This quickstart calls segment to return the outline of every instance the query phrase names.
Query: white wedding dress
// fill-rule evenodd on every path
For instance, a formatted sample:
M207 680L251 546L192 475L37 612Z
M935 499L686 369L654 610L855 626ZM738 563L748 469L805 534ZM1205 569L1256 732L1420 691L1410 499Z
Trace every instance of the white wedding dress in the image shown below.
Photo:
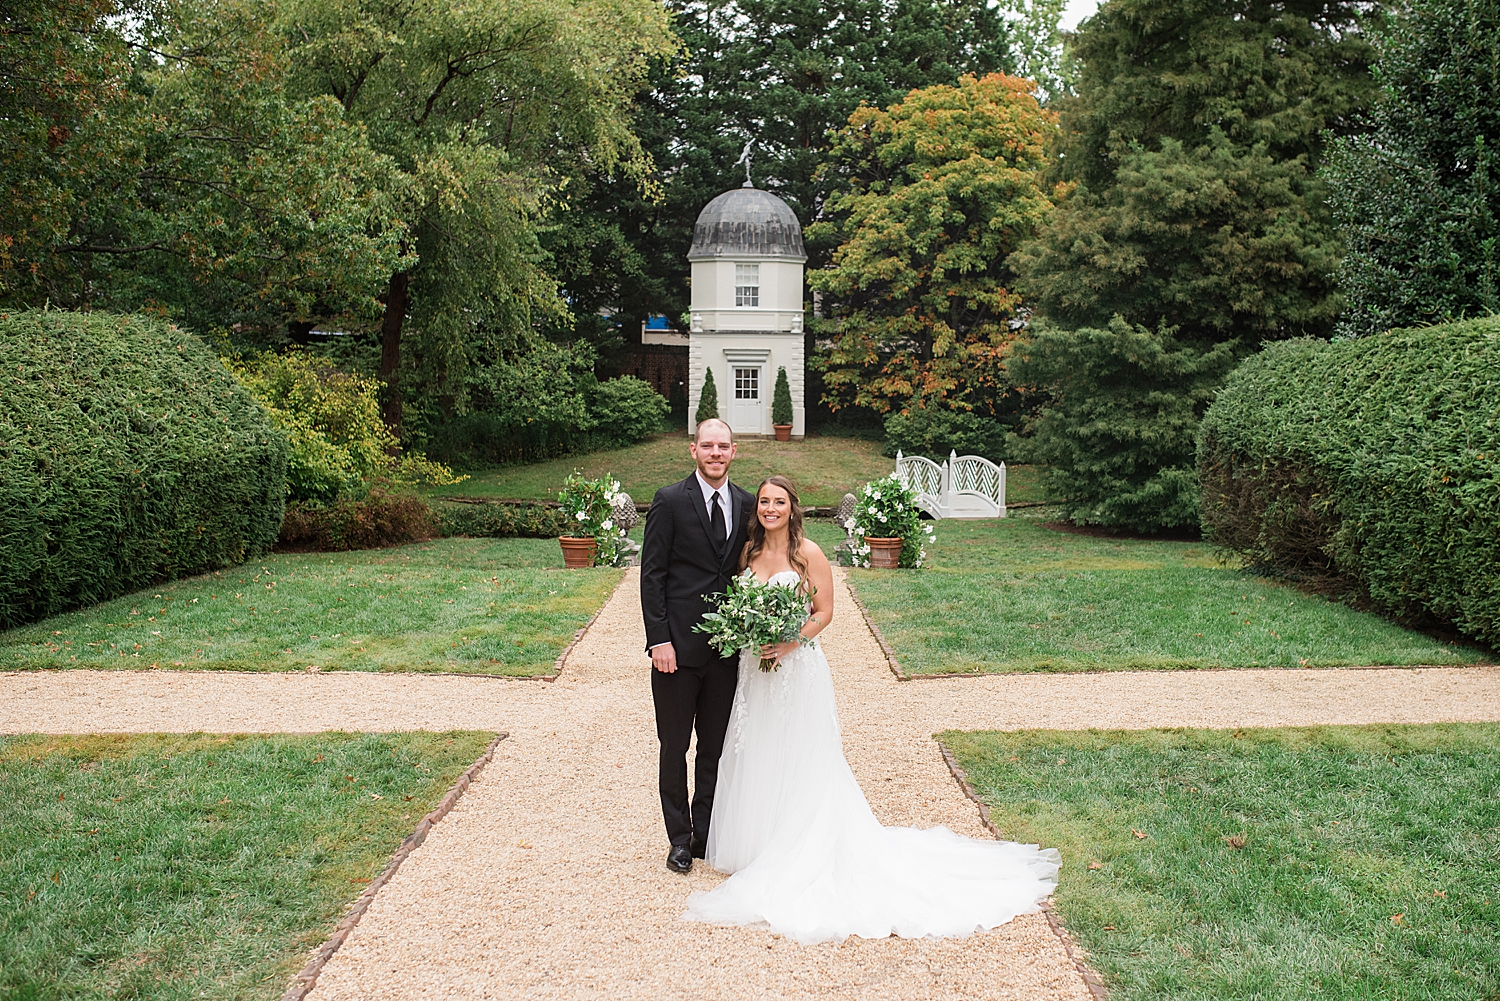
M706 862L731 877L711 891L691 894L684 919L718 924L767 926L786 937L805 943L844 939L851 934L866 938L962 936L1005 923L1018 914L1034 912L1055 886L1060 857L1056 849L963 837L942 826L925 830L879 825L843 755L830 670L817 643L792 651L774 672L761 672L755 652L742 651L729 730L720 762ZM795 582L795 570L774 574L771 582Z

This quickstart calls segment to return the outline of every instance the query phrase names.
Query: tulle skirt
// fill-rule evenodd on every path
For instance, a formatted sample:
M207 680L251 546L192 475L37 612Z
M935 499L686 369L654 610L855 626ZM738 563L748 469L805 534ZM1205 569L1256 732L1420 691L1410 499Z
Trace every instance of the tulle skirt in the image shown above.
M944 827L923 830L879 825L844 758L830 672L822 650L813 644L791 653L776 672L760 672L756 656L743 652L729 730L720 764L706 859L713 868L733 875L712 891L694 893L688 899L686 919L726 925L763 925L803 943L837 940L853 935L869 938L961 936L1003 924L1016 915L1036 911L1055 886L1059 860L1056 849L963 837Z

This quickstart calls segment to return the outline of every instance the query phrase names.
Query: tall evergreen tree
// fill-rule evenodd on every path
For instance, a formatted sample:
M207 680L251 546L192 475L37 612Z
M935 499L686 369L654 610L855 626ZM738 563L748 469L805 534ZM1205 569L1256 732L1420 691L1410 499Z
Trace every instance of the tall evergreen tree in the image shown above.
M1074 520L1149 531L1195 525L1197 502L1193 431L1229 361L1267 339L1331 333L1340 302L1332 279L1342 244L1317 173L1327 136L1354 132L1377 92L1368 68L1374 53L1365 35L1371 5L1347 0L1109 0L1078 32L1075 50L1081 61L1077 96L1064 105L1060 177L1077 186L1036 239L1010 258L1029 306L1048 321L1042 334L1018 345L1016 371L1055 400L1030 425L1032 436L1017 443L1027 459L1049 465L1051 493L1067 500ZM1100 411L1111 411L1115 425L1101 434Z
M1344 226L1348 248L1337 275L1347 304L1338 329L1349 336L1369 334L1400 326L1419 325L1500 311L1500 3L1495 0L1413 0L1401 8L1378 40L1378 75L1385 97L1373 110L1374 133L1336 139L1325 172L1335 217Z
M1368 5L1347 0L1110 0L1081 27L1074 44L1081 64L1077 96L1064 105L1060 177L1078 186L1037 240L1013 258L1031 305L1057 324L1104 326L1117 314L1132 324L1176 326L1184 343L1238 340L1244 350L1264 339L1329 333L1339 305L1331 279L1341 245L1317 174L1325 135L1354 131L1377 91L1367 68L1374 53L1364 34Z

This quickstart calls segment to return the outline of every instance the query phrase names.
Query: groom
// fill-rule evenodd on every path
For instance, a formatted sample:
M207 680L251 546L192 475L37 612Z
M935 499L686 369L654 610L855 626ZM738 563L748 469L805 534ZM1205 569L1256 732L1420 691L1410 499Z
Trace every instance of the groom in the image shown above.
M728 482L728 472L736 450L729 425L713 418L698 425L690 450L698 468L686 480L657 490L647 514L641 556L641 593L660 750L660 796L670 847L666 866L676 872L689 873L694 859L704 857L721 754L737 681L737 655L722 658L693 627L711 607L703 596L722 592L736 571L754 501L748 492ZM695 726L697 732L694 795L689 805L686 756Z

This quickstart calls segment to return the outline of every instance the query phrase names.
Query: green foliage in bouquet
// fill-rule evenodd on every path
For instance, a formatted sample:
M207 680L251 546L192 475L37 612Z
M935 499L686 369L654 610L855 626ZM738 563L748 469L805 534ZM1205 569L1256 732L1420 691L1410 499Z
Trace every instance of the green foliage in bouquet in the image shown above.
M844 527L853 533L856 542L852 550L853 565L868 566L870 549L866 538L902 538L903 544L899 565L903 568L920 568L926 560L926 544L935 541L932 526L921 523L920 512L914 492L893 474L867 484L858 496L854 514Z
M595 563L600 566L620 566L628 559L632 548L625 536L627 531L614 523L613 506L620 494L620 482L609 475L590 480L576 471L568 476L558 497L569 526L562 534L574 538L594 537L597 544Z
M772 412L772 425L790 425L794 423L794 408L786 370L784 366L779 368L773 393Z
M704 596L717 610L704 614L703 621L693 627L695 632L707 634L709 643L724 657L745 649L759 650L763 646L799 640L804 644L812 642L801 635L801 630L808 620L807 604L810 596L797 586L761 582L748 570L733 579L721 594ZM762 657L759 666L762 671L776 670L776 659Z
M694 419L696 424L700 424L708 420L719 418L719 409L717 391L711 368L706 368L704 382Z
M223 568L265 553L276 540L284 506L287 445L267 416L197 337L155 319L140 316L36 310L0 316L0 629L107 599L161 580Z

